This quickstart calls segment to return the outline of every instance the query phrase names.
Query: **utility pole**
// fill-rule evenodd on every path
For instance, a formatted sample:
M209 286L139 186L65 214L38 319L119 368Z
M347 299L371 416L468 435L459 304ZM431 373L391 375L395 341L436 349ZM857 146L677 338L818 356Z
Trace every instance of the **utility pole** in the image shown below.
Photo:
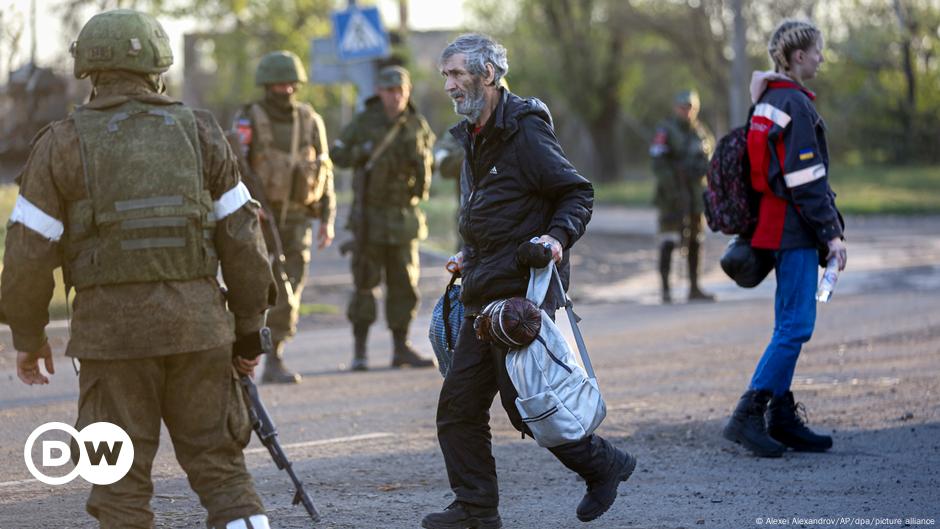
M30 7L30 31L31 35L30 54L30 62L35 69L36 61L37 35L36 34L36 0L31 0Z
M743 0L732 0L734 34L733 35L733 48L734 56L731 67L731 80L729 92L729 107L730 129L743 125L746 118L746 109L750 106L745 96L748 83L747 75L748 63L746 44L746 26L743 11Z
M400 23L399 30L403 46L407 48L409 20L409 0L399 0L399 19Z

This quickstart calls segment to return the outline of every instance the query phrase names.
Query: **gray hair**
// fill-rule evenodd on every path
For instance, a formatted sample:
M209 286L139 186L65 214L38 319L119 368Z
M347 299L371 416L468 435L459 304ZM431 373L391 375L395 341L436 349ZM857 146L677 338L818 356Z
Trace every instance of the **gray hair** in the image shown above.
M440 59L441 63L456 54L464 54L468 73L477 76L486 76L486 64L491 64L495 70L494 84L498 84L500 80L507 74L509 68L506 48L487 35L475 33L467 33L459 36L444 49Z

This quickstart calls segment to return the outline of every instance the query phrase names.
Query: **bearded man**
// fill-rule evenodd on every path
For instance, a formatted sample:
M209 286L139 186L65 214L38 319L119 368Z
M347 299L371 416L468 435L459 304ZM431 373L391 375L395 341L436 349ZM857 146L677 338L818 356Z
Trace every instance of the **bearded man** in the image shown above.
M441 54L440 69L456 112L466 118L450 130L466 152L461 176L462 202L459 225L464 244L462 251L450 259L448 269L461 272L466 317L461 325L451 367L442 385L437 412L438 436L455 501L443 511L427 515L421 522L426 529L477 528L500 528L502 524L498 510L497 476L491 446L489 410L497 391L513 426L524 434L532 435L516 407L517 393L505 369L506 348L477 339L472 320L489 301L526 295L530 265L543 266L517 258L517 249L534 238L549 246L566 291L570 276L569 256L572 245L583 235L593 209L593 186L568 162L554 134L551 116L546 106L537 99L522 99L498 84L509 68L505 48L486 35L466 34L449 44ZM637 460L594 433L580 440L548 449L567 467L584 478L588 490L577 508L577 519L586 522L598 518L611 507L617 495L617 486L632 474ZM552 313L564 303L557 294L542 307Z

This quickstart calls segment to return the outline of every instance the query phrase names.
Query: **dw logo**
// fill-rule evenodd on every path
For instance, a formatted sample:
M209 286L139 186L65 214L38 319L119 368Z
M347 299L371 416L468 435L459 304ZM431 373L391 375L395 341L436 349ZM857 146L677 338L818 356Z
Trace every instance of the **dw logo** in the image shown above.
M36 479L48 485L59 485L68 483L78 476L93 484L106 485L117 482L129 472L134 456L133 445L127 433L119 426L106 422L99 422L88 425L79 432L71 426L60 422L49 422L38 427L28 436L24 449L24 458L27 468ZM78 446L78 461L74 469L62 476L49 476L40 471L33 460L33 447L40 436L54 430L64 431L73 438L72 446ZM57 440L43 440L41 444L41 467L61 467L71 460L72 449L68 443Z

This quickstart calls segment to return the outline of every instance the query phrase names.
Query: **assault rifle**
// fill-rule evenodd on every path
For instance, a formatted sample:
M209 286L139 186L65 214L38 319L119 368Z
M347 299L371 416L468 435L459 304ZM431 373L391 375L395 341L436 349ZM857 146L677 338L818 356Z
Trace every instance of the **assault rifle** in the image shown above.
M230 145L236 157L242 180L252 197L260 203L262 212L261 219L263 237L268 250L274 256L272 267L276 280L281 283L291 305L295 305L294 301L296 296L286 270L286 258L284 253L283 246L275 220L274 212L264 193L264 187L260 177L254 171L249 164L243 152L237 132L231 131L226 134L226 138Z
M279 442L277 429L260 398L257 387L250 377L240 375L240 382L246 393L250 402L249 413L252 426L259 440L268 450L278 469L286 471L294 485L295 493L292 501L292 505L302 504L314 523L318 522L320 517L310 497L303 488L303 484L296 475L289 460ZM269 327L261 327L260 334L262 352L269 355L274 354L271 333Z

